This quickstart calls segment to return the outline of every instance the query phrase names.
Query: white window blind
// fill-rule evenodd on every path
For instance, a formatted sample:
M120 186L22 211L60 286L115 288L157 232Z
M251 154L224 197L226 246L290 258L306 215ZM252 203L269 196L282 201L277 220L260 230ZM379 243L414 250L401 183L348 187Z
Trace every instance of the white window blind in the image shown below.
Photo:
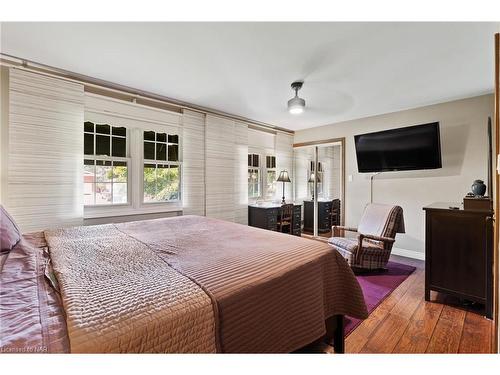
M205 115L200 113L184 110L183 115L183 137L184 141L183 146L183 213L186 215L205 215Z
M207 115L206 120L206 136L205 140L206 166L206 216L242 223L246 223L248 199L247 192L247 167L248 145L248 125L228 119L215 116Z
M23 232L66 226L81 225L83 217L83 187L81 182L83 177L83 144L82 127L84 119L84 85L17 69L11 67L9 78L9 153L7 206Z
M234 180L235 197L234 204L235 216L234 221L241 224L248 224L248 193L247 172L248 144L248 125L240 122L235 122L235 141Z

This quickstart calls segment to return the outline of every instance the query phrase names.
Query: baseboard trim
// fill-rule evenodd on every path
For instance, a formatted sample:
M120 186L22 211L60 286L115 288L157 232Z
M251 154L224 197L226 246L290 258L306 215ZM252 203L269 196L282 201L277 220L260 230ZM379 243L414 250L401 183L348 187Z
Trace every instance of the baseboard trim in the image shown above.
M423 260L425 260L425 253L416 251L398 248L393 248L391 253L395 255L397 255L414 259Z

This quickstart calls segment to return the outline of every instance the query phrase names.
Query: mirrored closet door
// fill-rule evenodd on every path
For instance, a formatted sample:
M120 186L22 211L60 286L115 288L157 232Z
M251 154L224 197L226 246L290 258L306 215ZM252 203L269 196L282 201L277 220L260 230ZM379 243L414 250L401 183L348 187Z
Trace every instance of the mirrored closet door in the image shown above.
M344 216L343 210L344 204L344 163L343 159L344 151L344 140L340 139L318 144L304 144L294 145L294 201L302 205L302 235L307 236L313 236L332 237L331 229L333 225L342 225Z

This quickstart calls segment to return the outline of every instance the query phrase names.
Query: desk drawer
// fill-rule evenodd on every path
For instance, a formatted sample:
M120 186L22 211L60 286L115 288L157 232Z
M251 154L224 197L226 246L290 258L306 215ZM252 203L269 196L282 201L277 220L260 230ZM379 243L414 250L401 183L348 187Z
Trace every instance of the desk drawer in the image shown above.
M267 213L268 218L271 217L277 217L279 213L278 210L279 209L268 209L266 213Z
M267 222L269 227L273 225L276 225L277 223L277 217L275 216L270 216L267 218Z

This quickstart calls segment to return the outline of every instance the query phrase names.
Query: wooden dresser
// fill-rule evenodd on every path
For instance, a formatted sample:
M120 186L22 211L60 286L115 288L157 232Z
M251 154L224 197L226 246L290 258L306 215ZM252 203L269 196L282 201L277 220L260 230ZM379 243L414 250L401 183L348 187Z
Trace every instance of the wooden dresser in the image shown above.
M340 225L340 201L338 198L333 200L325 201L318 201L318 233L326 233L331 231L331 225ZM313 201L309 200L304 200L304 231L313 232L314 220L314 206Z
M491 319L493 307L493 230L492 211L486 210L477 210L451 209L450 207L461 207L459 203L436 203L424 208L426 217L425 262L425 299L429 302L431 290L449 294L462 299L483 304L485 308L485 315Z
M248 225L251 226L269 230L278 231L277 223L280 212L281 205L277 204L267 204L263 205L248 205ZM292 234L299 236L301 235L301 220L302 222L301 208L301 204L294 204L292 223Z

